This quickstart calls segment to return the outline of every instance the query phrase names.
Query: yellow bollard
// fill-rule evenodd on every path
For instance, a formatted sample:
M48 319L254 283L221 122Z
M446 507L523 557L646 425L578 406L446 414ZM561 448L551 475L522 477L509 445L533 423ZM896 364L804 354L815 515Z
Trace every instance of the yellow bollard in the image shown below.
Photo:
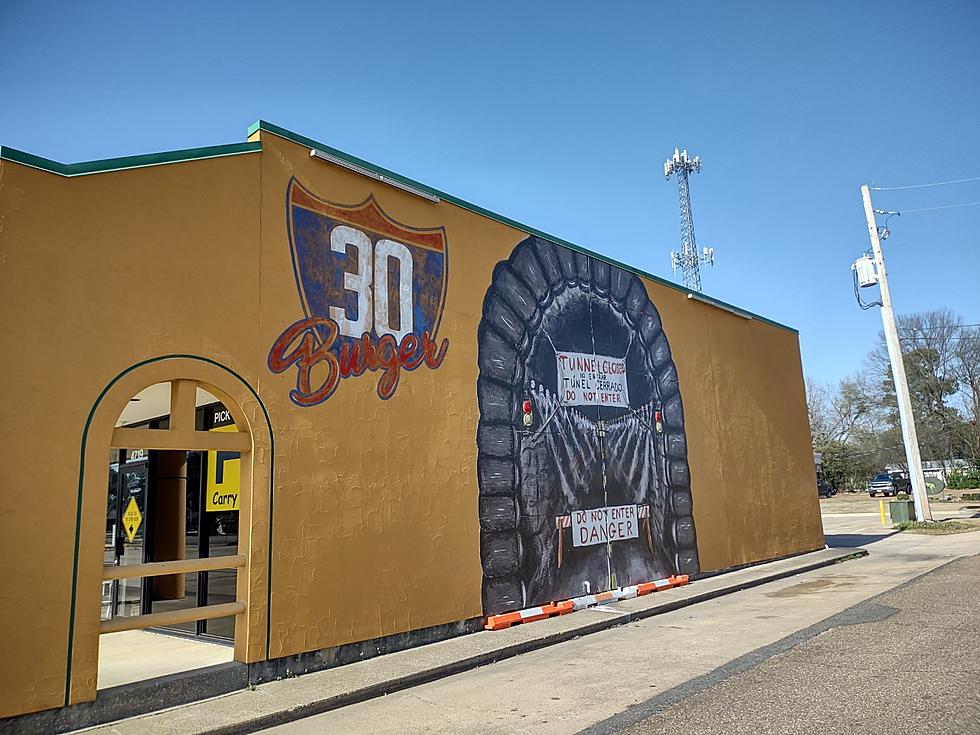
M887 527L886 519L885 506L885 500L879 500L880 517L882 526Z

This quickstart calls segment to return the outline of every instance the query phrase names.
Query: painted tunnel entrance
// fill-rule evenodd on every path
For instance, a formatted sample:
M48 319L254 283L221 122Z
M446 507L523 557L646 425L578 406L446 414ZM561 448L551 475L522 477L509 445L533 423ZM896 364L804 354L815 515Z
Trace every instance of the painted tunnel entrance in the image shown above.
M670 349L659 315L637 275L534 236L519 243L508 260L498 264L485 299L479 333L479 426L477 435L484 613L491 614L656 579L672 574L698 572L682 401ZM531 423L525 426L523 402L531 401Z

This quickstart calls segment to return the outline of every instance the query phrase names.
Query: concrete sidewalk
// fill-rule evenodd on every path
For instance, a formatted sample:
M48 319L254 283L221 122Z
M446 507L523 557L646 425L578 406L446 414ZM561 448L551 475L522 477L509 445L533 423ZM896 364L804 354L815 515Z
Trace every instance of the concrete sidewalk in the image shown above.
M209 667L233 661L233 647L226 644L202 641L154 631L132 630L106 634L100 638L98 681L99 690L116 687L198 668Z
M84 730L101 735L132 735L150 733L193 735L223 735L252 732L392 693L595 632L841 562L868 553L862 549L827 549L694 581L690 585L495 632L468 635L290 679L273 682L204 701Z

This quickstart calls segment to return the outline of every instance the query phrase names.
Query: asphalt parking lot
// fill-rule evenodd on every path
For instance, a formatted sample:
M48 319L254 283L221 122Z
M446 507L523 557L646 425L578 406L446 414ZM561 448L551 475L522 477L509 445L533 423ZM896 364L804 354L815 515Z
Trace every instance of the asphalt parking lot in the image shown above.
M980 555L958 559L855 606L717 670L708 679L689 683L687 696L678 691L675 697L651 700L630 712L631 726L614 718L586 731L591 734L620 733L627 735L724 733L728 735L790 734L909 735L941 733L975 735L980 729Z

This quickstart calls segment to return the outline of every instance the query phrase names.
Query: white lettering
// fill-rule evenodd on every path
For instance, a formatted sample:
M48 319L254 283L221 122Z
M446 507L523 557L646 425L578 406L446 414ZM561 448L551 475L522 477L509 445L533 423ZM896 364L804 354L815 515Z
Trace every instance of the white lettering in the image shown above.
M379 337L391 333L399 344L404 336L413 331L413 261L411 253L405 245L392 240L384 239L378 241L375 250L375 331ZM399 262L399 283L397 292L398 296L399 316L397 329L389 325L389 265L392 258Z
M413 257L408 247L396 241L382 238L373 246L368 234L346 225L338 225L330 233L331 250L346 255L348 246L356 248L356 271L344 270L344 290L354 292L356 296L356 315L351 318L345 304L329 307L329 317L338 324L340 335L359 337L374 330L378 337L391 333L399 344L405 336L414 331ZM398 262L398 285L390 290L389 277L392 258ZM397 326L391 324L390 305L393 296L397 305Z
M339 225L333 229L330 236L331 251L346 254L348 246L353 246L357 251L357 271L344 271L344 289L352 291L357 295L357 315L353 318L348 318L345 306L330 306L328 316L338 324L340 333L347 336L358 337L371 330L372 311L372 300L371 281L372 277L371 258L372 243L365 233L345 225Z

